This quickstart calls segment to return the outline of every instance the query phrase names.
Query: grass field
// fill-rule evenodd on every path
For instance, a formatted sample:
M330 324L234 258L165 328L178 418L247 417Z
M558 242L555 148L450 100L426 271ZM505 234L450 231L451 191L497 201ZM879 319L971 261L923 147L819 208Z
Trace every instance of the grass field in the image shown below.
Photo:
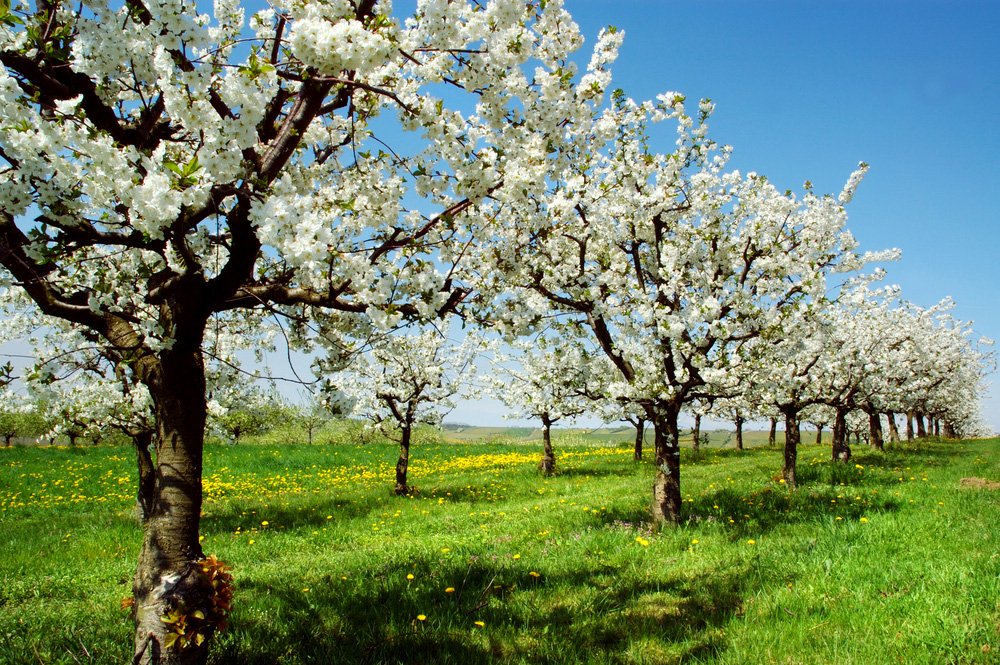
M399 499L390 493L396 451L390 446L210 446L205 461L204 549L233 564L238 593L229 631L219 637L210 658L216 663L735 663L925 664L1000 663L1000 505L998 491L961 482L972 477L1000 482L1000 440L900 444L881 454L858 449L849 467L832 466L828 447L804 446L800 454L800 489L791 495L774 479L781 466L779 450L683 452L685 523L655 532L645 522L653 467L631 461L630 444L597 447L572 437L556 441L560 475L547 479L536 474L536 444L445 444L414 447L410 478L420 494ZM133 458L127 448L18 448L0 452L0 663L122 663L130 659L131 619L119 602L128 595L141 535L132 518Z

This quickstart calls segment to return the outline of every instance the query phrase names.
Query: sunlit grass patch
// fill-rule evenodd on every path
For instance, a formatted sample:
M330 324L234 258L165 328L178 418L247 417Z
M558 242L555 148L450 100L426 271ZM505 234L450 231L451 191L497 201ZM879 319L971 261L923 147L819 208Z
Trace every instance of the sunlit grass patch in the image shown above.
M213 663L556 662L622 663L881 662L887 647L907 663L995 663L1000 621L1000 557L995 557L1000 513L994 490L965 488L960 479L973 476L1000 482L996 442L900 444L881 454L859 449L847 467L829 462L829 447L804 446L800 466L801 488L792 494L774 479L781 467L780 450L683 455L684 523L658 530L646 522L652 466L632 461L630 447L560 446L560 475L547 478L537 472L538 445L439 444L414 448L412 496L392 495L394 446L214 447L206 449L203 547L234 566L237 593L231 628L213 649ZM0 529L8 546L0 564L0 662L124 662L133 626L119 602L129 594L141 534L132 514L132 458L123 449L99 448L83 451L20 449L0 454ZM82 500L53 500L71 482Z

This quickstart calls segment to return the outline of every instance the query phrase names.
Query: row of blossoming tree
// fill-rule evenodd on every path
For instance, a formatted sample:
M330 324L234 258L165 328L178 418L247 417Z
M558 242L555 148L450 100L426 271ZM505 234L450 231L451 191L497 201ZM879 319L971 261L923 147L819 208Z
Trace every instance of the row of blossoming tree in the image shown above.
M217 0L212 16L183 0L2 0L0 11L0 281L13 308L34 308L20 324L56 337L37 377L51 385L61 358L97 377L92 401L136 435L145 489L145 535L134 581L135 663L201 663L229 603L228 577L199 545L202 459L207 413L235 383L235 350L267 344L276 324L293 348L323 347L325 368L372 368L357 401L396 417L404 448L418 412L383 385L442 391L441 354L428 352L431 334L404 338L393 332L413 322L426 326L459 312L506 339L532 338L540 350L563 345L561 374L583 382L566 393L653 426L656 464L652 519L670 522L680 519L678 415L691 405L738 397L779 410L794 425L797 410L832 398L800 394L795 386L826 380L840 396L836 408L902 408L861 380L842 381L852 361L859 375L872 375L854 336L836 323L865 315L878 300L851 289L830 308L831 276L854 273L892 253L858 255L843 210L864 171L859 169L839 198L781 193L762 176L725 170L728 151L707 138L708 101L691 116L678 92L640 104L611 89L610 69L623 35L610 29L600 35L583 75L572 58L583 37L558 0L421 0L412 18L395 18L389 0L277 0L248 18L237 0ZM903 397L912 398L911 371L928 394L920 409L963 424L976 389L956 389L926 354L886 381ZM663 153L648 138L652 123L674 123L677 144ZM422 379L391 371L400 348ZM965 346L947 350L967 374ZM911 347L902 342L884 353L901 358ZM450 351L460 366L469 356Z

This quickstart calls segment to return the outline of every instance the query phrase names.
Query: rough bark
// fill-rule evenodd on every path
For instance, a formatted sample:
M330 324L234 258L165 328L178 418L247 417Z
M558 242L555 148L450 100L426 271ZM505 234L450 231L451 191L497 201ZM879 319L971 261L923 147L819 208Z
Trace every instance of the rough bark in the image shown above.
M679 523L681 516L682 499L680 489L680 458L679 431L677 422L679 409L671 406L661 407L656 414L650 414L654 427L655 465L657 469L653 487L653 497L651 509L651 516L654 524Z
M744 419L740 417L737 417L734 422L736 430L735 434L736 444L736 450L744 450L743 433L743 429Z
M410 424L406 423L401 426L400 433L400 452L396 467L396 478L394 491L396 495L405 495L410 491L407 485L407 475L412 429Z
M816 438L815 442L817 446L822 444L822 433L824 428L823 424L817 424L817 431Z
M797 449L800 442L800 426L798 418L798 410L790 407L783 410L785 418L785 436L783 477L788 488L793 491L797 486L796 473Z
M643 449L645 426L645 418L637 418L637 420L633 423L636 429L636 432L634 446L634 461L641 461L642 457Z
M546 475L554 475L556 463L551 441L551 427L553 423L548 417L542 415L543 429L543 456L538 468Z
M906 423L906 435L907 441L914 441L913 412L912 410L911 410L907 412Z
M869 422L869 441L870 445L873 450L884 450L883 434L881 424L879 412L873 410L868 412Z
M898 442L900 438L895 419L895 414L891 411L887 411L885 414L888 420L889 438L890 442Z
M957 437L954 428L950 422L944 421L942 428L942 434L945 439L956 439Z
M162 351L158 361L146 363L144 380L153 398L157 424L155 476L142 549L133 583L135 618L135 663L142 665L199 665L206 661L209 640L183 649L168 644L172 626L160 618L175 610L188 615L211 602L195 562L202 559L199 532L202 497L202 462L206 409L204 370L197 350L187 349Z
M156 474L149 448L153 442L154 432L150 431L141 431L133 435L132 439L137 459L138 481L136 504L136 515L139 522L144 525L148 520L153 504L156 480Z
M834 462L847 463L851 457L851 450L848 441L849 434L846 421L847 410L842 408L837 408L832 437L832 459Z
M770 424L768 440L768 446L773 448L776 444L776 433L777 419L771 416L770 420Z
M917 438L924 438L928 435L925 427L924 416L922 413L915 413L915 417L917 433Z
M695 422L693 430L693 451L697 452L700 450L701 440L701 434L700 430L701 420L701 415L696 413L695 418Z
M933 436L940 437L940 420L936 418L933 421Z

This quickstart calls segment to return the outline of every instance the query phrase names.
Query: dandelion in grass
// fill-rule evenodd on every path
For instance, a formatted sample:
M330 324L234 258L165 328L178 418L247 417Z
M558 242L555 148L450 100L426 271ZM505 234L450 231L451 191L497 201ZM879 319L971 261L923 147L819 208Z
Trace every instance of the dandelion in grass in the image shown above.
M407 580L412 580L414 579L414 575L412 574L407 574L406 577Z
M756 541L752 539L747 540L747 542L748 545L755 545L756 543Z
M859 518L859 522L866 523L868 522L868 519L864 517Z
M426 616L422 614L418 614L416 618L417 620L422 622L426 620Z
M475 625L479 627L483 627L485 625L483 621L475 621L474 624Z
M519 554L515 554L512 558L516 560L521 558L521 555Z
M256 542L255 541L254 539L250 539L248 544L252 545Z
M445 593L452 593L456 590L452 587L449 587L445 589Z
M534 571L530 571L532 572L529 572L529 575L535 578L539 578L540 576L540 574Z

